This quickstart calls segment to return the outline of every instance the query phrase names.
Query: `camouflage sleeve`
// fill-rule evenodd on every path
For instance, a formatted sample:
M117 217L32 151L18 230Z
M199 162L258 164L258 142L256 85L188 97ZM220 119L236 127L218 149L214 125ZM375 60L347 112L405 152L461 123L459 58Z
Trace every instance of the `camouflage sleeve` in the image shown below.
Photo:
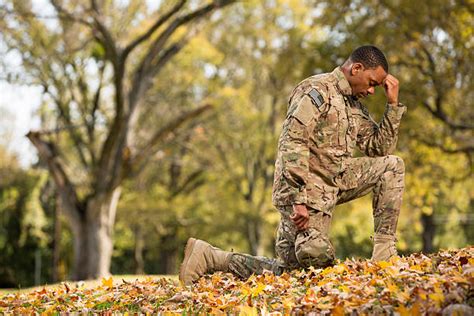
M362 152L371 157L376 156L385 156L391 154L395 150L398 137L398 132L401 119L406 110L406 106L400 105L401 106L387 104L386 109L380 124L377 124L371 117L364 105L359 103L362 110L362 114L360 124L360 128L357 137L357 145Z
M285 178L287 182L294 190L292 196L292 204L305 204L307 200L306 191L306 185L309 174L309 139L311 131L311 127L316 117L315 106L308 95L304 95L293 107L295 109L290 108L289 114L285 123L280 140L279 148L281 160L282 174Z

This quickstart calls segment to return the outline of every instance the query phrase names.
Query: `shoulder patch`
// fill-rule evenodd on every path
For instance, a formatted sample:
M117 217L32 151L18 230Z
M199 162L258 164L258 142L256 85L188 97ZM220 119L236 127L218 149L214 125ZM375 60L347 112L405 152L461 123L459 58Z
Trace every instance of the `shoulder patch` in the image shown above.
M313 103L312 102L309 97L305 95L301 99L298 103L296 108L292 116L299 120L303 125L307 126L311 121L314 117L315 112Z
M320 93L315 89L314 88L310 90L308 94L309 96L312 100L315 105L319 108L323 105L324 101L324 99Z
M307 92L308 96L311 98L311 102L313 102L313 103L319 111L322 111L322 107L327 101L325 95L320 92L314 88L313 88Z

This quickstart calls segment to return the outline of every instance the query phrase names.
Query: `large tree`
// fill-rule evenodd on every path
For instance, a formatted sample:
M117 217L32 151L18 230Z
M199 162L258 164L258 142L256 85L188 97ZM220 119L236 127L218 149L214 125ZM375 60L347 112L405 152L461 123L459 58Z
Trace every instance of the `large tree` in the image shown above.
M54 180L63 211L69 221L74 238L73 279L93 278L108 275L113 246L112 234L116 210L123 181L136 175L166 137L184 123L211 107L206 103L180 114L142 137L138 135L138 119L153 85L163 79L158 76L163 69L197 32L200 22L211 13L236 1L232 0L159 2L158 8L151 10L144 1L70 1L50 0L48 7L36 8L30 1L12 0L2 5L1 17L2 39L7 47L21 57L21 77L9 74L8 78L16 78L44 87L43 115L51 129L29 132L28 137L37 149L39 156Z

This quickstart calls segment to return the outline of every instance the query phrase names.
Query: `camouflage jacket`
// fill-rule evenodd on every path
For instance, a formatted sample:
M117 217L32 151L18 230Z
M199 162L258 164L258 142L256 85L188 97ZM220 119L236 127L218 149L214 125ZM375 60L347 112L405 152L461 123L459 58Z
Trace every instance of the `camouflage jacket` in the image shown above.
M387 104L382 121L379 125L371 118L365 106L351 96L352 89L341 70L338 66L333 72L309 77L297 85L290 96L288 111L279 140L274 179L273 192L273 205L278 206L297 204L303 204L326 213L330 213L336 202L336 196L339 189L335 179L345 170L344 161L353 156L355 145L368 156L384 156L393 152L395 148L400 121L406 107L400 104L396 105Z

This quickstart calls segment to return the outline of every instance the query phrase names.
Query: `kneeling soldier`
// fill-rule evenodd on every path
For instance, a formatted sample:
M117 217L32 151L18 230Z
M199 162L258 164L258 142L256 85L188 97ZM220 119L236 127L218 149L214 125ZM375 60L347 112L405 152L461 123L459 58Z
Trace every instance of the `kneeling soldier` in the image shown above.
M386 260L397 254L395 245L397 224L404 187L404 164L402 159L390 154L395 150L401 118L407 108L398 101L399 82L395 77L388 73L388 63L383 53L375 46L362 46L355 50L343 65L328 73L311 76L297 85L290 96L288 111L279 140L273 188L273 202L281 216L275 248L278 258L274 259L224 251L214 247L203 241L190 238L186 246L184 260L178 277L186 286L204 274L216 271L230 272L243 278L269 270L278 275L287 270L312 266L319 268L331 265L336 257L329 235L332 212L336 205L347 202L373 192L374 242L372 260ZM383 86L387 99L386 109L382 121L377 125L359 100L374 93L377 86ZM353 153L356 146L368 157L354 158Z

